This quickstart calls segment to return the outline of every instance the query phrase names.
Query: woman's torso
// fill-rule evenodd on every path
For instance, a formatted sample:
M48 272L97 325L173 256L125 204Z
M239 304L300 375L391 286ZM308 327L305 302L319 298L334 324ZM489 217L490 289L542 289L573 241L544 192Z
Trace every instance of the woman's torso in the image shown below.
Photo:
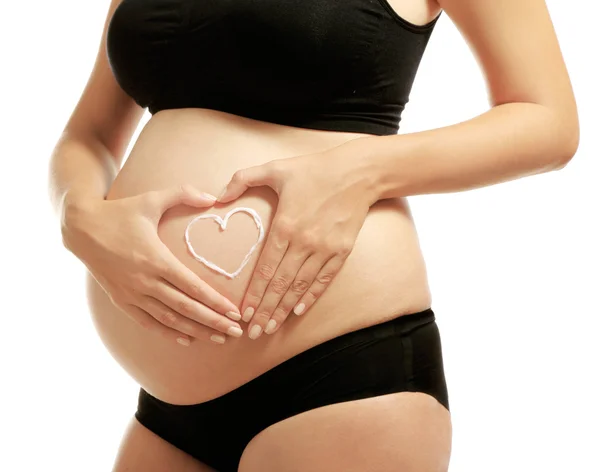
M224 345L196 340L188 347L181 346L139 326L113 305L92 277L88 275L88 298L94 322L101 339L117 361L146 390L165 401L181 404L197 403L222 395L309 347L348 332L429 307L431 302L424 263L409 208L405 199L386 199L372 205L349 258L322 297L302 316L290 315L277 333L250 340L247 335L246 323L240 322L245 331L241 338L228 337ZM107 195L107 199L121 198L187 181L207 193L217 194L237 169L265 163L271 160L322 151L362 135L295 128L256 121L212 110L200 109L180 109L160 111L149 120ZM194 216L206 212L223 216L229 209L240 206L250 207L257 211L268 231L277 203L277 195L269 187L258 187L249 190L236 201L204 210L180 206L165 212L158 229L160 238L189 268L239 306L264 242L259 247L238 277L229 279L204 266L189 253L184 240L185 227ZM220 234L211 219L190 229L190 241L197 252L232 273L256 239L258 232L249 216L238 214L231 218L226 232Z
M88 275L88 299L95 326L106 347L123 368L148 392L164 401L177 404L199 403L222 395L308 348L342 334L427 308L431 303L425 267L407 200L398 198L379 201L371 207L350 255L339 273L316 304L301 316L290 315L277 332L251 341L247 336L246 323L240 322L245 331L242 338L228 337L224 345L196 340L188 347L182 346L138 325L113 305L92 277ZM238 169L262 164L274 159L321 152L367 134L310 129L276 124L200 107L160 110L146 124L108 194L107 199L121 198L182 183L191 183L204 192L218 194ZM237 278L230 280L203 265L192 257L185 244L184 233L187 223L195 216L205 212L223 215L230 209L239 206L250 207L258 212L268 230L277 206L277 195L269 187L257 187L249 190L236 201L204 210L180 206L166 212L158 227L159 237L190 269L236 304L240 305L264 241ZM235 214L228 223L227 231L220 234L212 220L202 220L190 232L191 242L196 250L229 272L234 271L256 239L257 231L252 219L242 214ZM402 16L417 23L427 23L425 2L388 2Z

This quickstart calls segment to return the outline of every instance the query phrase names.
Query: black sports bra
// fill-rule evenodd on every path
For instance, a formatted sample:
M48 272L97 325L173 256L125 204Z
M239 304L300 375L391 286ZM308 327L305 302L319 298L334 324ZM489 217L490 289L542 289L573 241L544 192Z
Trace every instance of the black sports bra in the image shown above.
M422 56L439 15L426 25L415 25L400 17L385 0L123 0L116 10L109 25L106 46L111 69L123 90L152 114L164 109L197 107L215 109L259 120L296 127L386 135L396 134Z

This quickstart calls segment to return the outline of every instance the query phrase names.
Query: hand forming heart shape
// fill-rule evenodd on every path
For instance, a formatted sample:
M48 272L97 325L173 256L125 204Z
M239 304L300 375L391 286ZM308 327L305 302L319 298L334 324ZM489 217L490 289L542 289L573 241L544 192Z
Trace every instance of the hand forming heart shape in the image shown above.
M242 270L247 263L253 253L264 237L264 230L261 219L257 212L251 208L241 207L237 207L229 211L223 218L222 218L214 214L205 214L197 216L189 222L185 230L185 241L190 252L196 259L212 269L231 279L239 275ZM193 248L189 240L189 229L193 223L200 219L210 218L215 220L220 226L222 230L225 230L229 217L238 212L244 212L250 214L253 218L259 231L259 235L257 240L246 255L238 269L232 273L227 272L215 264L207 260L203 257L197 254Z

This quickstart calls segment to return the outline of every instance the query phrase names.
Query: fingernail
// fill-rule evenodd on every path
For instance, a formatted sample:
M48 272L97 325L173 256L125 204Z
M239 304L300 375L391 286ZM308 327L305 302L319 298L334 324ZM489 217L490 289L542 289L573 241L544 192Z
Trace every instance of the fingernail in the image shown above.
M275 320L271 319L268 323L265 329L265 333L267 334L271 334L275 329L277 325L277 323Z
M249 334L250 339L256 339L260 336L262 329L260 325L254 325L251 330Z
M225 343L225 337L220 335L213 335L209 338L216 343L223 344Z
M239 327L233 326L228 329L227 333L232 336L237 337L238 337L242 336L243 332L243 330Z
M222 190L217 198L217 199L221 199L223 197L227 190L227 186L224 186L226 187Z
M187 347L188 346L190 345L190 341L189 340L184 338L178 337L176 341L180 344Z
M226 313L226 315L227 317L235 321L237 321L241 319L242 318L241 314L238 313L233 311L230 311Z
M254 313L254 308L250 307L247 307L243 314L242 318L244 322L249 322L252 317Z
M300 303L293 310L296 315L301 315L305 308L305 304L304 303Z
M214 196L208 193L204 192L202 192L202 196L214 202L217 200L217 197Z

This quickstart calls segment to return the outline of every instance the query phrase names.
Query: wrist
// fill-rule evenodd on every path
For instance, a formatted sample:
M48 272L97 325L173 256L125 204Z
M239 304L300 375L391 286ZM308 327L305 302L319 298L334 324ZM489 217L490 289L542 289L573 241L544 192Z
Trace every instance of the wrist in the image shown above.
M381 163L376 158L378 145L385 136L369 136L357 138L347 142L340 146L340 158L345 161L350 163L353 172L361 182L361 186L370 206L379 200L387 197L383 195L385 192L384 184L385 178Z
M97 204L104 200L101 198L78 194L74 192L68 191L63 195L61 209L61 232L64 246L71 251L71 240L74 234L82 230L87 225L84 223L90 219L89 215L92 213Z

